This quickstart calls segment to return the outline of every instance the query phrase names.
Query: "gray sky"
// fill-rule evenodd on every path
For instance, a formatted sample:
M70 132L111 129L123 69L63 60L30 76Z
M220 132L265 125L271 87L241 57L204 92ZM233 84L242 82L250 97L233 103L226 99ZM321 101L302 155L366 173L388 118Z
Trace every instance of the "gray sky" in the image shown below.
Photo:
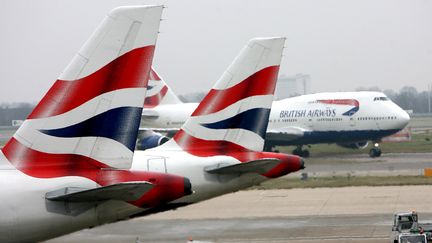
M399 89L403 86L410 85L424 91L432 80L432 0L277 0L212 0L133 1L129 0L2 0L0 11L0 29L2 33L0 43L0 73L1 79L0 102L38 101L54 82L63 69L111 8L122 5L139 4L163 4L168 7L164 12L154 63L157 70L175 92L180 94L198 91L208 91L246 42L252 37L283 36L287 38L280 74L290 75L298 73L311 74L313 92L330 91L351 91L360 86L378 86L382 89Z

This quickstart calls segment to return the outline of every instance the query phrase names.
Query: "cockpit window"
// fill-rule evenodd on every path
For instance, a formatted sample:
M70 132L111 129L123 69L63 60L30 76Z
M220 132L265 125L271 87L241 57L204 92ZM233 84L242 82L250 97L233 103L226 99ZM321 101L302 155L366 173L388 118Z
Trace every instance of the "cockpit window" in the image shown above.
M374 101L386 101L389 99L386 97L376 97L375 96Z

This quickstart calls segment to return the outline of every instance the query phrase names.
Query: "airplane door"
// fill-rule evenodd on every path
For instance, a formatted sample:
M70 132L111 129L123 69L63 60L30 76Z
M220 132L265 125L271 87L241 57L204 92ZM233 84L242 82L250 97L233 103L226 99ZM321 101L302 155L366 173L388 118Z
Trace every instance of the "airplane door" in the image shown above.
M314 128L314 122L312 118L307 118L306 126L311 130L315 129Z
M382 129L380 127L380 123L381 121L380 120L376 120L376 126L378 130Z
M350 117L349 120L350 118L349 123L351 127L355 127L356 125L356 119L354 117Z
M166 165L166 161L164 157L154 157L156 158L151 158L147 160L147 163L148 171L159 172L163 173L167 173Z

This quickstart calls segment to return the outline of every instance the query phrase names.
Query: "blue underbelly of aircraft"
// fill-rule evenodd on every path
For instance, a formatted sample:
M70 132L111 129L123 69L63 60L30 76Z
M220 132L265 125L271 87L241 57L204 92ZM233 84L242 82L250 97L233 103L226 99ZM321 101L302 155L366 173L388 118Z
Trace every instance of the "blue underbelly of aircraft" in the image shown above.
M267 142L277 145L303 145L307 144L330 143L343 143L356 142L370 140L378 140L384 137L395 133L399 131L399 129L392 129L388 130L366 130L344 131L317 131L305 132L303 137L294 140L288 141L284 140L272 141Z

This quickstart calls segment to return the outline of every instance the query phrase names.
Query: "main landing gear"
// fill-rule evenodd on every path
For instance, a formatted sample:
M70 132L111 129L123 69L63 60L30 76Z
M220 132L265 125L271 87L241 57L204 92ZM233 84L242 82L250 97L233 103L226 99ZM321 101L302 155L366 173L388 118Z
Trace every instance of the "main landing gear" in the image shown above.
M292 154L302 157L307 158L311 155L310 154L309 150L305 149L303 151L302 146L303 145L300 145L296 147L297 148L293 150Z
M369 154L369 155L371 158L380 157L382 153L381 149L379 147L379 143L377 142L375 143L374 144L374 145L372 149L370 149Z

